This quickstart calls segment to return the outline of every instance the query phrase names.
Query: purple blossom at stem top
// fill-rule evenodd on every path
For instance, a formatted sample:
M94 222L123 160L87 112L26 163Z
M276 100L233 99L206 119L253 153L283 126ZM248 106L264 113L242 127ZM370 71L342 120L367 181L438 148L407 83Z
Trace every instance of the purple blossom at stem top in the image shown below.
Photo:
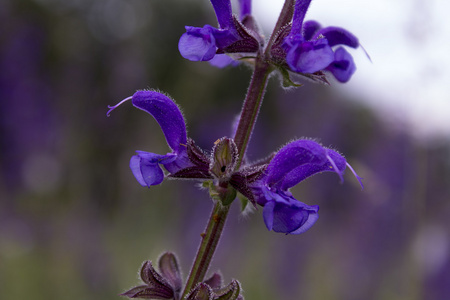
M262 174L255 179L255 175L246 176L246 173L253 173L249 167L250 172L244 169L232 179L232 185L253 202L264 207L263 212L264 221L268 230L290 234L299 234L305 232L318 220L318 205L309 206L295 199L288 189L313 175L323 172L336 172L342 180L345 169L349 167L362 186L361 179L346 161L344 157L335 151L322 146L318 143L311 140L295 140L280 149L270 161ZM242 177L250 178L243 186L237 179Z
M355 48L359 47L359 41L351 32L339 27L329 27L321 28L321 25L315 21L310 21L304 22L305 15L312 0L298 0L295 4L293 19L291 28L288 35L279 35L285 39L280 39L278 44L274 47L276 50L278 45L284 50L283 57L278 57L279 60L284 58L291 71L302 73L313 73L325 70L331 72L336 79L341 82L345 82L349 80L356 69L352 56L342 47L337 48L335 51L331 48L337 45L343 45ZM280 56L279 52L272 51L273 56Z
M178 46L181 55L185 58L192 61L210 61L218 54L220 60L224 60L228 61L230 60L221 54L227 53L254 53L258 51L259 47L259 35L250 28L245 27L232 13L232 9L230 0L211 0L219 24L219 28L212 27L211 25L206 25L202 28L198 27L186 26L186 32L181 36ZM248 0L244 1L240 1L241 7L241 15L243 18L249 14L251 10L251 2Z
M219 25L219 29L206 24L203 28L186 26L186 32L180 38L178 47L181 55L185 58L192 61L207 61L218 67L238 64L240 59L245 58L250 62L254 58L267 50L268 54L263 60L279 69L282 73L283 77L287 77L287 82L291 81L286 73L288 71L296 73L321 82L328 83L323 72L328 71L340 82L347 82L356 70L356 66L350 53L339 44L353 48L359 48L359 41L352 33L340 27L333 26L322 28L318 21L304 21L306 13L312 0L297 0L291 8L292 23L284 24L279 31L273 33L273 43L267 43L268 49L264 49L264 38L251 14L251 0L239 0L240 12L239 20L232 13L230 0L211 0Z

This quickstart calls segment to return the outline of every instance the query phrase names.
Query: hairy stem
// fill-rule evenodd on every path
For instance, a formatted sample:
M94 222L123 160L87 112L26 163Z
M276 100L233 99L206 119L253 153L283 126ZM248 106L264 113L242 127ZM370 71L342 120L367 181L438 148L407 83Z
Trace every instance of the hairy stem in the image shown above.
M183 293L182 299L187 296L191 289L195 287L199 282L203 281L220 238L230 206L223 206L222 201L217 201L213 209L204 233L202 233L202 240L199 248ZM242 161L247 145L255 124L267 83L269 72L269 65L258 58L252 78L242 110L239 124L235 137L235 141L239 151L239 160L238 165Z
M236 169L240 167L256 122L265 92L269 75L272 70L271 65L264 59L270 52L270 48L275 40L278 32L282 27L289 23L292 18L294 4L295 0L286 0L279 17L271 37L263 54L262 50L257 56L253 74L241 112L239 123L234 138L237 147L239 152L239 158ZM227 215L229 211L229 205L224 207L221 201L217 201L213 209L204 233L202 233L202 240L192 267L182 295L183 300L188 294L198 283L203 281L222 233Z
M255 68L245 100L242 108L239 123L234 138L239 154L239 159L236 167L239 168L243 158L257 119L264 95L266 89L268 76L270 72L270 65L263 60L259 55L255 62Z
M219 200L217 202L213 209L205 231L201 234L202 240L199 248L192 268L183 293L182 298L186 297L190 290L195 287L195 285L203 280L209 267L211 261L221 235L230 206L223 206Z

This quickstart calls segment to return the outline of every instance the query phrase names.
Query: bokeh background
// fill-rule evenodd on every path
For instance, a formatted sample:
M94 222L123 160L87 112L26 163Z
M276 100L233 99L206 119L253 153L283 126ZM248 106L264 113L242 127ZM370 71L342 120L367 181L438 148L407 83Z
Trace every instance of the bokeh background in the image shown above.
M137 273L143 260L156 260L164 250L177 252L185 276L189 269L212 205L207 195L191 181L168 181L150 189L142 188L135 180L128 167L129 159L136 149L166 154L168 149L159 126L151 117L126 103L106 118L107 107L144 88L158 89L171 95L183 109L190 135L203 148L210 149L216 139L230 134L232 121L239 112L252 71L244 66L219 70L206 63L195 63L184 60L177 51L177 43L186 25L201 26L217 22L207 0L174 1L76 0L3 0L0 6L0 299L119 299L118 294L139 283ZM294 138L311 137L340 150L364 179L363 192L349 171L342 185L335 174L322 174L307 180L293 189L296 198L308 204L320 204L320 219L307 233L297 236L288 236L266 231L260 211L243 216L235 203L210 270L220 269L227 283L232 277L241 281L246 299L349 299L447 299L450 292L450 136L443 126L428 126L437 119L445 120L445 108L450 100L441 88L445 83L428 77L445 71L434 68L436 57L419 55L421 66L433 66L417 82L405 76L416 73L417 61L395 68L385 61L401 62L405 57L387 37L392 33L382 21L392 15L390 7L377 4L378 12L388 12L369 25L360 20L352 26L347 15L341 24L336 6L321 10L320 19L325 25L343 25L360 37L373 62L369 62L362 50L353 51L359 69L350 84L325 86L308 83L296 90L283 91L275 77L271 79L248 155L250 161L262 158ZM404 27L423 21L418 10L403 11ZM259 20L268 36L270 32L270 17L260 10ZM416 107L414 117L425 111L423 118L408 117L405 107ZM432 40L420 41L428 35L419 30L416 47ZM313 2L309 18L319 18L313 8L319 0ZM410 1L419 9L427 6L422 1ZM435 50L443 54L442 35ZM369 28L375 33L363 37L364 28ZM396 9L406 1L394 1ZM263 6L263 1L254 1L254 6ZM434 106L436 98L445 106Z

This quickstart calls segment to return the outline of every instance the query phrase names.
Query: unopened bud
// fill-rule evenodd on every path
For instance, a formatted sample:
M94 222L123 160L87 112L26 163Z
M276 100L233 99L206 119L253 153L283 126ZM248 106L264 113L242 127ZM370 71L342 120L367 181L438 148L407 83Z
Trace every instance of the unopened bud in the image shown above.
M210 172L221 181L223 180L227 180L234 171L238 158L238 151L233 139L228 138L224 137L216 141L213 149L210 166Z

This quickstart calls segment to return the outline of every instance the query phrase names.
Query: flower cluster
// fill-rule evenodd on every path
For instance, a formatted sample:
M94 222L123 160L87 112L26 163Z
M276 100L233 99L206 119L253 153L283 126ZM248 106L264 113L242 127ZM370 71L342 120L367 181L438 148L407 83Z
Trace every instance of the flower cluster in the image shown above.
M312 0L286 0L273 34L266 41L251 13L251 0L239 0L240 12L239 17L232 13L231 0L211 0L218 22L218 27L207 25L200 27L186 26L186 31L179 40L178 48L183 57L192 61L208 61L219 68L244 61L252 63L254 67L253 75L234 134L234 138L224 137L217 140L210 151L202 150L187 134L185 120L179 108L171 98L159 92L151 90L141 90L111 107L107 114L122 104L129 101L137 108L151 115L160 125L170 150L167 154L157 154L139 150L130 160L130 168L137 181L144 187L159 185L167 178L199 180L207 188L215 204L205 232L201 236L201 244L182 293L183 284L175 255L166 252L159 260L159 273L148 260L142 266L140 274L143 284L135 287L121 295L131 298L205 300L242 300L240 283L234 280L225 287L217 273L205 281L205 276L221 234L230 205L237 197L246 205L261 206L264 222L268 230L288 234L304 234L318 219L319 207L298 201L289 189L313 175L324 172L335 172L343 182L344 171L349 168L362 186L361 179L341 154L310 139L299 139L291 141L265 159L251 164L245 158L245 152L259 112L270 72L277 70L282 74L284 86L300 86L289 77L293 73L327 83L326 73L330 73L340 82L348 81L356 69L351 55L344 47L359 48L358 39L351 33L340 27L323 27L316 21L303 21Z
M322 27L317 21L304 21L305 15L312 0L296 0L291 23L282 28L279 32L273 32L273 43L267 44L251 13L251 0L240 0L240 17L233 15L230 0L211 0L219 25L219 29L207 24L203 28L186 26L186 32L180 38L178 47L181 55L185 58L192 61L208 61L217 66L222 67L231 63L235 64L240 59L253 57L264 52L266 61L273 65L282 71L286 70L312 78L322 78L323 71L330 72L339 82L347 82L351 77L356 69L352 56L342 45L354 48L359 48L359 41L351 32L339 27Z
M187 137L185 121L178 106L167 96L155 91L142 90L137 92L117 105L112 107L110 111L114 109L125 101L131 100L134 106L152 115L159 124L172 151L164 155L140 151L130 159L130 167L138 182L143 186L159 185L164 179L163 167L167 172L167 176L173 178L186 178L214 181L214 191L220 195L219 199L226 199L227 204L234 200L237 191L247 198L251 203L264 207L263 212L264 222L269 230L290 234L297 234L302 233L309 229L318 218L318 206L309 206L295 199L289 189L312 175L323 172L333 172L338 174L342 180L345 169L349 167L361 184L360 179L346 161L344 157L335 151L327 148L314 141L306 139L295 140L287 144L265 162L256 164L247 164L236 170L236 163L238 155L236 146L231 138L223 138L217 141L209 155L195 144L193 140Z

